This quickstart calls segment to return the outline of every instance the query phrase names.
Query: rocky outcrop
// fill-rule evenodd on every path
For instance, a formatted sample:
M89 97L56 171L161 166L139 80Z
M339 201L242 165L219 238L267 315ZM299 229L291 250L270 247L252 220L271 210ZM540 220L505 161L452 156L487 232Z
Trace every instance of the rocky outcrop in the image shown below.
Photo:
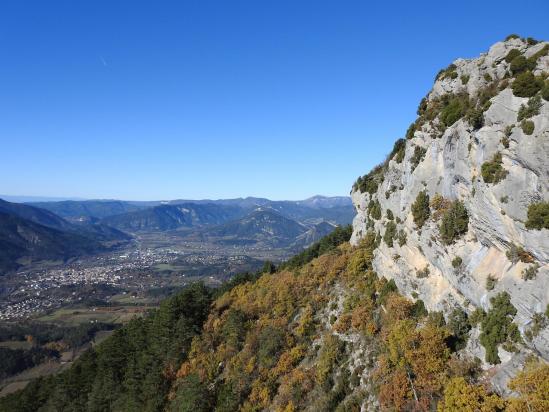
M470 313L477 307L489 309L491 297L502 291L508 292L517 311L514 321L525 338L519 353L508 353L499 347L501 364L496 367L486 364L484 368L494 368L492 382L503 391L506 381L522 364L526 353L533 352L549 361L549 329L544 327L531 341L525 337L535 314L545 311L549 301L549 230L526 229L525 224L530 203L549 200L549 102L542 98L539 112L527 119L534 123L534 133L526 134L517 118L521 106L527 107L530 98L515 96L512 87L516 74L511 73L507 55L514 48L530 62L532 73L540 79L549 71L548 42L530 44L518 37L494 44L488 52L475 59L458 59L436 79L433 89L420 106L420 118L407 135L403 158L393 154L377 172L377 190L366 191L355 185L351 195L358 215L354 218L352 243L356 245L369 229L383 236L389 221L387 210L391 211L398 232L406 233L406 244L394 240L392 248L383 240L375 255L374 267L378 274L394 280L403 294L422 299L430 310L442 310L446 313L458 305ZM465 205L469 218L468 231L450 244L441 241L440 222L432 214L420 231L416 226L410 208L421 190L432 198L438 193L449 201L460 200ZM444 104L437 103L449 96L457 96L471 108L476 104L483 121L476 125L473 117L465 114L451 125L441 120ZM508 174L498 183L485 183L481 171L483 163L490 161L497 153L501 154L502 166ZM514 245L523 248L530 256L527 263L510 259L505 255ZM376 219L369 215L369 205L376 200L381 207L381 218ZM523 270L539 264L537 275L531 280L523 279ZM483 358L483 348L472 340L470 347L477 347L476 354ZM487 290L486 283L489 276L496 280L493 290ZM461 258L461 265L451 264L456 257Z

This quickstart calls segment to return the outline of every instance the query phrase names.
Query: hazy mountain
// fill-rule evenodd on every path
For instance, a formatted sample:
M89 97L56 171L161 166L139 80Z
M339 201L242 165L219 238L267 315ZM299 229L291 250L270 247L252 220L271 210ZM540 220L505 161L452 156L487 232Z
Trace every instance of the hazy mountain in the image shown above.
M197 239L226 244L250 244L259 243L276 247L286 247L293 243L299 236L307 232L309 228L303 224L286 217L272 209L268 208L261 208L240 219L229 222L219 225L205 228L197 232L183 235Z
M317 195L301 201L296 201L296 203L302 205L314 208L328 208L337 207L352 206L352 201L350 197L346 196L327 197L327 196Z
M47 210L20 203L12 203L0 199L0 212L16 216L42 225L60 230L68 230L72 228L71 224L52 212Z
M167 205L162 205L137 211L111 216L102 220L103 223L125 231L162 231L223 223L241 217L244 213L243 209L237 207L212 204L183 203L185 204Z
M354 215L354 210L350 197L336 197L314 196L308 199L297 201L275 201L264 198L253 197L210 200L211 199L193 200L146 201L100 200L73 200L50 202L34 202L28 204L33 206L48 210L72 222L92 217L102 219L108 217L142 210L160 206L173 206L187 204L196 204L200 205L211 204L243 209L243 214L262 206L269 206L290 218L300 220L313 219L330 220L340 224L347 224L351 222Z
M114 215L140 210L148 206L125 201L113 200L92 200L80 201L66 200L68 201L48 202L37 202L31 203L31 205L48 210L64 218L71 220L76 220L88 217L98 218L102 218Z
M13 214L0 212L0 273L9 270L17 269L21 264L20 259L25 258L32 261L66 259L70 257L106 250L100 243L85 236L59 230L38 224L32 221L23 219Z
M296 251L298 251L308 246L324 237L333 231L337 226L328 222L322 222L315 225L310 228L305 232L299 235L292 244L292 248Z

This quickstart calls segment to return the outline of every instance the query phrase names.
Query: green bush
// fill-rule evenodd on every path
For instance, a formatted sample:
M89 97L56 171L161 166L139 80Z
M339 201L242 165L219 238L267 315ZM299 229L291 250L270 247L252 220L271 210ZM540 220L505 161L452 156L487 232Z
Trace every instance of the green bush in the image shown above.
M392 211L389 209L387 209L386 214L388 220L394 220L394 216Z
M353 189L365 193L374 194L377 190L379 186L383 181L386 168L386 163L379 165L375 167L366 175L359 177L353 186Z
M516 57L511 61L510 68L511 72L515 75L516 75L525 71L529 70L533 70L535 67L535 61L528 59L525 56L521 55L517 57Z
M457 121L463 117L467 111L469 105L469 101L468 96L462 95L454 95L456 96L451 96L447 104L441 111L440 115L440 119L443 124L448 127L452 125Z
M542 88L544 84L542 79L535 77L531 71L526 71L519 74L513 82L511 86L514 95L518 97L532 97Z
M461 266L462 264L462 258L458 256L456 256L452 261L452 266L455 268L457 268Z
M508 53L505 58L505 60L507 63L511 63L516 57L521 56L521 52L517 49L511 49Z
M539 264L534 264L526 268L522 273L522 278L525 280L534 280L537 275L539 267Z
M449 244L453 243L458 237L467 232L469 219L467 211L464 205L461 201L455 201L448 210L444 213L439 230L444 243Z
M380 219L382 214L380 202L376 199L374 200L370 200L370 201L367 207L368 214L371 218L375 220L379 220Z
M429 195L424 191L418 192L418 194L414 203L413 203L411 208L414 222L418 228L421 228L428 219L430 215L429 200L430 202Z
M525 105L521 105L518 112L517 119L519 121L530 118L534 116L539 114L540 108L542 107L541 96L537 95L531 98L530 98L526 106Z
M509 35L505 38L505 42L506 41L513 39L519 39L520 37L519 35L515 34L511 34Z
M410 125L406 132L406 139L410 139L414 137L414 134L416 130L416 124L415 122L411 124Z
M507 292L502 292L490 299L492 307L481 322L481 328L480 341L486 350L486 354L485 358L487 362L494 364L500 363L500 359L498 355L498 345L508 342L520 342L520 335L516 327L512 322L512 318L516 315L517 311L515 307L511 304L510 297Z
M549 82L546 81L544 86L541 91L541 95L544 100L549 101Z
M419 278L426 278L429 276L430 272L428 265L427 267L426 265L423 269L419 270L417 270L416 275Z
M396 236L396 223L393 221L389 221L386 225L386 229L383 238L384 242L386 243L388 247L393 247L393 240Z
M535 129L535 124L530 120L523 120L521 123L521 127L525 135L532 135Z
M403 229L400 229L398 233L398 243L400 247L404 246L407 242L407 236Z
M502 167L502 156L500 152L497 152L494 156L491 161L484 162L481 167L481 172L483 179L485 183L491 183L495 184L499 182L504 179L509 172Z
M473 327L482 322L486 317L486 313L480 308L476 308L472 313L470 317L469 318L469 322L472 327Z
M497 279L492 276L493 275L488 275L487 279L486 280L486 285L485 285L487 290L490 291L494 289L497 283Z
M419 146L415 146L413 156L410 158L411 168L412 173L415 169L423 159L424 158L426 153L426 149Z
M465 85L469 82L470 78L470 76L468 75L462 75L460 78L461 81L463 85Z
M545 202L541 201L529 205L527 213L527 220L525 224L527 229L535 229L539 230L544 229L549 229L549 202Z
M481 128L484 124L484 112L482 108L470 108L467 113L466 115L466 119L473 128L473 129L477 130Z
M398 139L395 143L392 151L389 157L389 158L394 160L398 163L400 163L403 161L405 154L406 144L406 140L404 139Z
M447 78L454 79L458 77L458 75L456 71L457 68L455 64L450 64L447 68L440 70L435 79L436 80L443 80Z
M448 320L448 328L452 334L453 338L449 345L455 350L463 349L466 345L468 339L468 335L471 328L467 313L460 308L455 308L450 314Z

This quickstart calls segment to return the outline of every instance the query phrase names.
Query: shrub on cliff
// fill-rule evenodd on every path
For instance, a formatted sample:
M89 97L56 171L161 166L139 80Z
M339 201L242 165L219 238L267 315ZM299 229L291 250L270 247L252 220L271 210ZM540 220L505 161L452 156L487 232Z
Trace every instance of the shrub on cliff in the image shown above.
M517 312L516 308L511 303L509 294L506 292L502 292L490 299L492 307L481 322L481 328L480 341L486 350L486 354L485 358L487 362L494 364L500 363L500 359L498 355L498 345L507 342L514 343L521 342L520 334L516 326L512 321Z
M464 205L461 201L455 201L449 209L443 215L440 227L440 232L443 242L447 244L453 243L458 237L467 232L469 219L467 211Z
M411 168L412 173L415 169L423 159L424 158L426 153L426 149L419 146L415 146L413 156L410 158Z
M541 106L542 106L541 97L538 95L529 99L527 105L521 105L518 112L517 119L519 121L530 118L534 116L539 114Z
M519 74L513 82L511 86L514 95L518 97L532 97L542 88L544 84L542 79L535 77L531 71L526 71Z
M526 135L532 135L535 129L535 125L533 121L529 120L523 120L521 123L521 128Z
M544 229L549 229L549 202L537 202L529 205L527 215L527 220L525 224L527 229L535 229L539 230Z
M491 183L495 184L499 182L504 179L509 172L502 167L502 156L500 152L497 152L493 157L491 161L484 162L481 167L481 172L483 179L485 183Z
M406 140L404 139L398 139L395 143L392 151L389 157L389 158L394 160L398 163L400 163L403 161L405 154L406 144Z
M414 203L413 203L411 208L414 222L418 228L421 228L428 219L430 215L429 199L429 195L424 191L418 192L418 194Z

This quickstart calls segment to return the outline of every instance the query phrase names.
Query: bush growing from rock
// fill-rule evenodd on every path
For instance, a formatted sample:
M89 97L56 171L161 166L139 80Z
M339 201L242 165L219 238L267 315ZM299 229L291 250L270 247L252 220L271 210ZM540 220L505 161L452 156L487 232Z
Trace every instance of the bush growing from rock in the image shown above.
M398 243L400 247L404 246L406 244L407 240L407 236L403 229L400 229L399 233L398 234Z
M398 139L395 143L392 151L390 155L390 158L396 161L397 163L401 163L403 160L405 155L406 141L405 139Z
M549 202L542 202L531 203L528 208L527 216L527 220L525 224L527 229L535 229L539 230L544 229L549 229Z
M423 159L424 158L427 150L419 146L415 146L413 155L410 160L412 173L415 169Z
M511 86L514 95L518 97L533 97L543 86L543 80L535 77L531 71L526 71L519 74L513 82Z
M461 266L462 264L462 258L458 256L456 256L452 261L452 266L455 268L457 268Z
M521 123L521 127L523 131L526 135L532 135L535 129L535 124L530 120L523 120Z
M379 220L381 217L381 206L378 200L376 199L374 200L370 200L370 201L367 208L368 214L371 218L375 220Z
M458 350L463 349L466 345L468 337L469 332L471 328L467 314L467 313L460 308L455 308L450 314L448 320L448 326L453 336L453 342L450 343L454 350Z
M518 112L517 119L519 121L530 118L534 116L539 114L540 109L542 105L541 98L539 95L533 96L535 97L530 98L526 106L525 105L521 105Z
M455 201L447 211L443 215L440 227L440 232L442 239L445 244L452 244L458 237L467 232L469 219L468 218L468 214L464 204L460 201Z
M396 225L394 221L389 221L386 226L385 234L384 235L383 239L387 245L389 247L393 247L393 239L395 238L396 234Z
M499 182L504 179L509 172L502 167L502 156L500 152L498 152L493 156L492 161L484 162L481 167L481 172L483 179L485 183L491 183L495 184Z
M450 97L448 102L445 106L440 113L440 119L444 125L448 127L452 125L457 121L463 117L467 111L469 104L469 100L467 95L455 95Z
M527 70L533 70L535 67L535 61L528 59L525 56L521 55L516 57L511 61L510 68L511 72L516 75L517 74L521 73Z
M428 219L430 215L429 200L429 195L424 191L418 192L418 194L411 208L414 222L418 228L421 228Z
M456 69L457 69L456 65L452 63L447 68L440 70L435 79L436 80L443 80L448 78L453 79L457 78L458 76Z
M422 269L417 271L416 274L417 277L420 278L425 278L429 276L430 272L429 268L428 266L424 266L426 267Z
M521 52L517 49L511 49L508 53L505 58L505 60L507 63L511 63L516 57L521 56Z
M491 275L489 275L486 280L486 289L489 291L493 290L495 287L497 283L497 279L495 278Z
M525 280L531 280L535 279L536 276L539 268L539 265L538 264L534 264L526 268L522 273L522 278Z
M517 311L510 301L510 295L506 292L502 292L490 299L492 307L481 322L481 328L480 341L486 350L486 354L485 358L487 362L494 364L500 363L500 359L498 355L498 345L507 342L512 342L516 343L520 342L520 335L517 328L512 322L512 318L516 315Z
M544 86L541 91L541 95L544 100L549 101L549 82L546 81Z

